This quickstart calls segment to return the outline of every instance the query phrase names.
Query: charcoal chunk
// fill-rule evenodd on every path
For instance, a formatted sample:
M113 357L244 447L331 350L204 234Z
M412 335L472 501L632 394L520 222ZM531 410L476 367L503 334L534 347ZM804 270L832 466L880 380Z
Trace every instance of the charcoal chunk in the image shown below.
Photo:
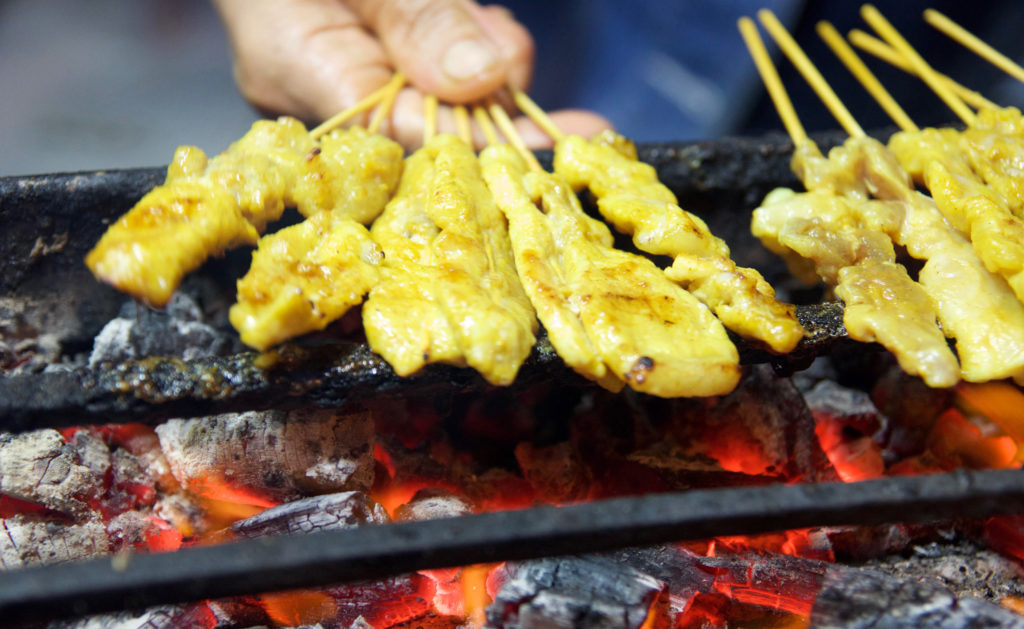
M367 412L343 414L332 410L305 409L289 412L273 410L226 414L191 420L174 419L156 428L162 449L174 476L181 485L195 493L211 498L265 506L306 496L348 490L368 490L373 481L373 424Z
M231 530L240 537L247 539L269 535L293 533L302 533L351 528L366 524L380 524L389 521L385 510L378 504L372 501L363 493L353 491L307 498L283 504L237 522L231 526Z
M810 617L812 626L825 629L834 627L848 629L892 629L925 627L947 629L987 628L992 627L1024 629L1024 618L997 604L969 597L957 598L949 589L934 581L896 579L878 571L840 566L834 566L829 571Z
M534 627L554 628L558 627L604 629L641 627L653 602L665 586L656 579L606 557L596 556L574 556L505 564L503 568L505 581L486 612L489 626L522 629Z

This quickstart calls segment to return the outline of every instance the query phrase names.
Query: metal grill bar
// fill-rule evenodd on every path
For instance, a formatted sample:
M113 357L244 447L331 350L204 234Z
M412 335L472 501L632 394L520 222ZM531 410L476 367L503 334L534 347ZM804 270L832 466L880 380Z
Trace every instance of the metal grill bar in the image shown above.
M117 566L108 559L0 573L0 617L8 622L33 621L164 604L379 578L421 569L599 551L630 546L828 525L872 525L889 522L938 521L1024 512L1024 472L1017 469L890 478L849 484L835 483L694 491L609 500L560 508L548 507L421 522L396 524L314 534L273 537L163 554L133 556L124 566Z

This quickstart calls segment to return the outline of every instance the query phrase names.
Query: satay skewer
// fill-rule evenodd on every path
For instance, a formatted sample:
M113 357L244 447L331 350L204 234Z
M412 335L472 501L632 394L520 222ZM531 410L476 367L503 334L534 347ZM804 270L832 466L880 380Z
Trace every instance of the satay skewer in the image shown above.
M877 78L863 62L853 49L849 46L832 24L826 21L821 21L815 26L819 35L855 77L890 117L903 129L917 130L917 126Z
M803 180L809 192L799 193L782 189L772 192L755 212L751 230L771 249L787 257L792 269L802 268L809 259L817 276L835 286L836 294L846 302L844 321L851 338L866 342L876 341L891 350L906 372L921 376L930 386L949 387L960 379L960 368L938 325L937 305L924 287L911 279L905 268L897 263L892 242L901 222L896 209L868 198L868 186L849 173L834 151L826 160L811 140L795 138L794 170ZM811 62L770 11L762 10L757 15L775 41L851 137L850 148L840 147L853 157L863 157L857 149L871 141ZM757 67L773 67L751 21L740 23L754 58L764 55ZM781 80L771 95L784 99L775 107L783 112L792 109ZM763 74L778 77L774 71Z
M357 103L326 120L309 132L314 141L329 132L343 125L354 117L372 108L382 101L398 83L399 87L405 80L404 74L396 73L390 81L367 96Z
M954 40L1005 72L1017 80L1024 81L1024 68L971 33L937 10L927 8L923 13L925 21Z
M473 116L481 130L485 138L487 146L494 146L501 143L494 125L488 115L486 109L482 106L478 105L473 108Z
M498 127L509 142L523 158L532 172L542 172L543 169L533 153L526 145L524 141L516 129L514 124L511 119L502 107L496 103L492 103L488 108L491 116Z
M438 101L436 95L428 94L423 97L424 115L423 138L423 145L427 145L436 133L437 129Z
M861 7L861 15L889 45L896 49L913 67L916 73L950 108L967 126L974 126L976 122L975 114L938 78L938 74L913 48L880 12L873 5L867 4Z
M479 155L484 177L507 221L519 276L555 350L574 371L614 392L628 384L633 390L664 397L720 395L733 389L739 379L738 355L719 320L691 294L667 278L655 264L645 257L615 249L611 232L605 224L587 215L567 181L556 173L548 173L540 166L504 110L492 105L490 112L509 144L492 143ZM487 114L478 109L478 122Z
M453 112L455 123L457 136L470 146L473 147L474 143L469 113L465 105L460 104L453 107Z

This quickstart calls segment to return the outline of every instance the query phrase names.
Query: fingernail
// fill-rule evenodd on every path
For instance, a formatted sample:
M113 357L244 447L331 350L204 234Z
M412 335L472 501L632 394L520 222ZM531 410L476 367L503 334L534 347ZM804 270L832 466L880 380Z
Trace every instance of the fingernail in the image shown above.
M490 69L497 61L497 56L492 47L480 41L472 39L466 39L456 43L449 48L445 54L442 63L442 68L445 74L452 79L460 81L472 78Z

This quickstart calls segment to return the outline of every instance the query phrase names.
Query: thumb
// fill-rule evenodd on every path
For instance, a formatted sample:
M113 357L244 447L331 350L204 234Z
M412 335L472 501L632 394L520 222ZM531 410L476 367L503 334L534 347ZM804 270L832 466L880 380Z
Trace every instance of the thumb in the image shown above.
M466 102L480 98L502 86L507 80L506 62L499 47L477 19L479 13L465 0L348 0L348 4L376 33L397 69L403 71L415 87L449 102Z

